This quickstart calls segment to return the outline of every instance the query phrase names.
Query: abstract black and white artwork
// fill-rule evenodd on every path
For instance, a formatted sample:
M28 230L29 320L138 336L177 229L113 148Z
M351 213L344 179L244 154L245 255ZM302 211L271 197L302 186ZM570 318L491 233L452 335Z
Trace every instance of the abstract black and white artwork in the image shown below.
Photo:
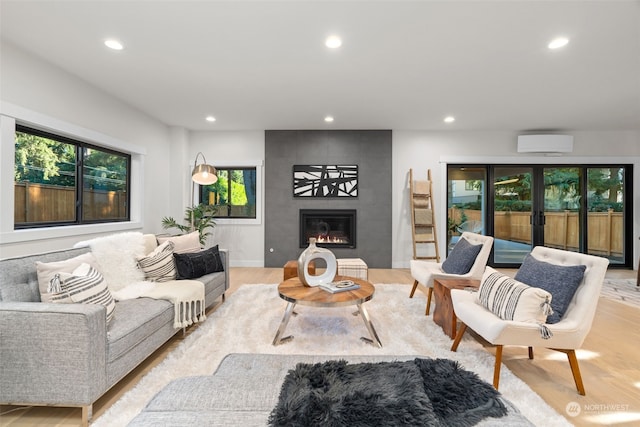
M313 197L318 198L341 197L357 197L358 193L358 165L293 165L293 193L294 197Z

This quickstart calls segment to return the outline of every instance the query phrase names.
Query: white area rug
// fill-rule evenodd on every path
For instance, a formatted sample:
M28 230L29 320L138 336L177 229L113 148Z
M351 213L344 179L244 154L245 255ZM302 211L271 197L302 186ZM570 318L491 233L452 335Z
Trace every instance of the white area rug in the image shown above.
M636 307L640 307L640 288L636 283L636 279L609 279L605 278L601 293L601 297L624 303Z
M377 285L374 298L365 304L384 347L377 348L358 339L368 334L361 317L352 315L355 307L335 308L320 308L297 306L298 316L292 317L284 335L294 335L294 340L277 346L271 344L281 320L286 303L278 297L276 285L245 285L238 289L162 362L91 425L95 427L125 426L148 402L160 390L173 379L186 376L212 374L224 356L230 353L299 354L326 355L412 355L424 357L455 359L465 368L474 371L487 382L492 383L494 357L483 349L468 333L455 353L450 351L451 341L432 320L424 315L425 298L421 294L409 300L409 285ZM553 426L571 426L568 422L503 365L501 372L500 389L505 398L514 403L524 415L536 425Z

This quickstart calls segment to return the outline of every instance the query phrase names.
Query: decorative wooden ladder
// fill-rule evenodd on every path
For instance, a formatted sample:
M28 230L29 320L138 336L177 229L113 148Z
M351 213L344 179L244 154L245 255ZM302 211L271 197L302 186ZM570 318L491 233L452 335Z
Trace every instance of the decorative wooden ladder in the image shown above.
M432 189L431 170L427 170L427 181L420 180L416 181L413 178L413 170L410 169L409 174L411 221L413 245L413 259L431 259L440 262L440 257L437 239L436 226L432 196ZM418 256L418 249L427 251L430 244L433 245L435 255L423 256Z

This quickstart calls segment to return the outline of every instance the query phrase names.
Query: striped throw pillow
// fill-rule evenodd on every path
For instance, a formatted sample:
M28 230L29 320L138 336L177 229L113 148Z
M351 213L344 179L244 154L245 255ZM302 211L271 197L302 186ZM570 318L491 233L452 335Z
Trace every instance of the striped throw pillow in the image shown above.
M152 252L148 255L137 258L138 265L145 275L145 280L159 282L163 282L177 279L176 278L176 267L173 255L174 242L170 241L165 241Z
M115 308L115 302L110 292L102 275L93 267L86 263L83 263L70 273L61 272L55 275L51 280L50 288L51 290L51 302L58 303L73 303L96 304L106 306L107 324L113 319Z
M477 294L480 304L502 319L525 322L545 323L550 311L551 294L545 290L527 285L500 273L490 267L486 269Z

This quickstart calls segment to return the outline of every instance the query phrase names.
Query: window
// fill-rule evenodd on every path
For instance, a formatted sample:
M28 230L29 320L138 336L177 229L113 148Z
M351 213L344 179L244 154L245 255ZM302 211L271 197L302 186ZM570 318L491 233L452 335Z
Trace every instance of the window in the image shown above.
M199 202L215 206L217 210L215 217L224 218L245 218L256 219L256 167L236 167L234 168L217 168L218 174L218 181L212 185L200 186L199 195Z
M517 268L532 248L538 245L606 257L610 262L610 267L632 267L633 247L631 230L633 226L633 204L628 201L633 192L633 166L622 164L586 165L540 164L448 165L448 210L447 219L453 243L461 231L472 230L462 224L476 225L482 234L492 235L495 239L489 264L496 267ZM475 183L469 187L478 188L476 193L467 190L469 182Z
M14 190L14 228L21 228L126 221L130 219L129 204L130 172L131 160L129 155L93 146L73 139L18 125L15 134Z

